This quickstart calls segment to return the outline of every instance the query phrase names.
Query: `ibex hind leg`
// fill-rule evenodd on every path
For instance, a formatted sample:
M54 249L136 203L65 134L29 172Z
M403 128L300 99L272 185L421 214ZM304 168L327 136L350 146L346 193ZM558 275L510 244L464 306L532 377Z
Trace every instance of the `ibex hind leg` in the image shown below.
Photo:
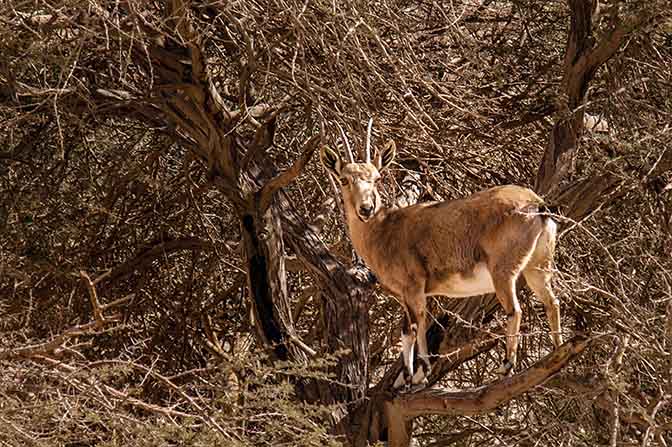
M545 223L543 231L537 242L534 252L523 273L527 284L537 298L544 304L545 310L551 331L551 338L556 348L562 344L562 340L560 320L560 308L559 301L555 296L551 284L553 273L553 265L556 231L556 224L548 218Z
M511 374L516 363L519 333L522 316L520 305L516 295L515 284L517 275L513 276L502 275L497 277L493 277L497 297L507 316L506 341L506 358L504 364L495 372L502 375L507 375Z
M496 237L492 237L487 243L486 253L489 259L488 265L497 297L507 316L506 343L506 359L503 366L496 372L509 375L516 364L520 325L522 318L521 310L516 291L516 281L531 259L538 240L543 231L542 220L520 215L501 227Z

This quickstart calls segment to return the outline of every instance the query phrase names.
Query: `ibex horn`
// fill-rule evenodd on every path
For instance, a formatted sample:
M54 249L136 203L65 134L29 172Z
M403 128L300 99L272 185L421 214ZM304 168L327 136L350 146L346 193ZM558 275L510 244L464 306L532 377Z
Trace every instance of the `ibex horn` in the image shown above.
M347 156L350 163L355 163L355 162L351 147L348 140L346 135L343 129L339 123L336 123L338 127L345 145L346 149Z
M370 163L371 161L371 136L372 132L373 118L370 118L368 124L367 132L366 149L366 163Z

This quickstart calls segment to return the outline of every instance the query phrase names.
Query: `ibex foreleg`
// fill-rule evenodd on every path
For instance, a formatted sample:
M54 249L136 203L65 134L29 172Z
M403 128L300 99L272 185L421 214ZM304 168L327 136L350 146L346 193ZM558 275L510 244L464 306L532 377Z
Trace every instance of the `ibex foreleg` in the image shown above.
M416 326L416 338L418 349L418 358L421 363L416 374L412 377L412 383L417 384L426 383L431 370L429 359L428 349L426 337L427 327L427 299L423 292L408 296L406 301L411 319Z
M413 361L417 327L413 322L408 312L408 308L405 306L405 313L401 336L402 344L402 356L405 368L404 379L407 384L410 384L414 373L414 365Z
M407 306L402 303L404 314L402 318L401 340L402 346L402 353L403 369L393 384L393 388L399 388L403 385L410 387L414 373L413 356L414 358L414 347L416 339L415 332L417 326L413 325L409 311Z
M522 313L515 289L516 275L509 276L505 275L493 277L496 293L498 300L504 309L507 316L506 343L506 358L504 364L499 368L497 372L503 374L509 374L512 370L516 363L517 357L517 349Z
M401 374L392 386L397 388L404 384L408 387L426 382L426 378L430 370L426 339L426 333L427 325L425 316L426 314L426 299L424 294L409 294L402 304L404 311L404 318L402 324L401 343L402 341L402 357L404 365L403 376L403 381ZM416 342L418 346L418 357L422 363L416 372L414 366L414 362L415 346Z

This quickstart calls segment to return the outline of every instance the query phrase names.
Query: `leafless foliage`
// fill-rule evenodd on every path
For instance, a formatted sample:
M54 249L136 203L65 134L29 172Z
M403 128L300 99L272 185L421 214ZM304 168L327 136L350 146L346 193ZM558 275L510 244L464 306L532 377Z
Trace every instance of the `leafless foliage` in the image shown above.
M373 149L387 138L395 138L401 158L384 180L388 201L416 187L419 201L457 198L486 187L509 183L533 186L554 125L577 116L564 95L563 84L570 9L565 2L519 1L292 1L185 2L23 1L0 2L0 442L4 445L332 445L346 440L354 446L385 439L367 428L337 422L383 420L383 406L366 405L384 398L398 365L399 307L349 266L352 250L326 174L311 156L318 142L340 145L339 123L363 160L368 118L373 117ZM552 197L562 211L557 283L567 335L589 334L590 348L550 380L493 411L471 416L428 416L415 419L413 435L420 445L619 445L668 446L672 429L672 149L672 20L667 2L602 2L593 13L591 43L606 42L623 28L617 52L595 72L581 107L586 125L567 173ZM500 363L502 315L493 299L433 302L433 317L446 329L433 384L467 391L494 381L493 365ZM279 257L267 270L276 275L274 318L285 326L288 358L278 362L276 346L260 334L260 312L250 287L250 242L244 216L262 216L258 243ZM551 351L543 310L524 298L521 369L528 368ZM364 321L334 322L333 315L354 309L331 309L340 265L362 292ZM369 331L348 335L364 341L367 359L358 365L348 339L334 334L355 323ZM299 233L314 248L325 247L319 266L301 249ZM302 220L289 222L287 202Z

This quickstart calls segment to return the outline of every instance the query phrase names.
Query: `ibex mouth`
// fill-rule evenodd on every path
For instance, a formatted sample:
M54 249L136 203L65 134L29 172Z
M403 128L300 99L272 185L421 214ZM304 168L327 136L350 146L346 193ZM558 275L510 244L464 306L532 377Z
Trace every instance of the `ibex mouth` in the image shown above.
M365 223L370 220L371 216L372 215L364 216L358 212L357 215L360 221L364 223Z
M358 216L361 221L364 222L368 221L375 214L377 201L375 195L373 195L371 203L367 202L361 203L357 211Z
M361 206L357 214L360 220L364 222L368 221L374 214L375 208L374 206Z

